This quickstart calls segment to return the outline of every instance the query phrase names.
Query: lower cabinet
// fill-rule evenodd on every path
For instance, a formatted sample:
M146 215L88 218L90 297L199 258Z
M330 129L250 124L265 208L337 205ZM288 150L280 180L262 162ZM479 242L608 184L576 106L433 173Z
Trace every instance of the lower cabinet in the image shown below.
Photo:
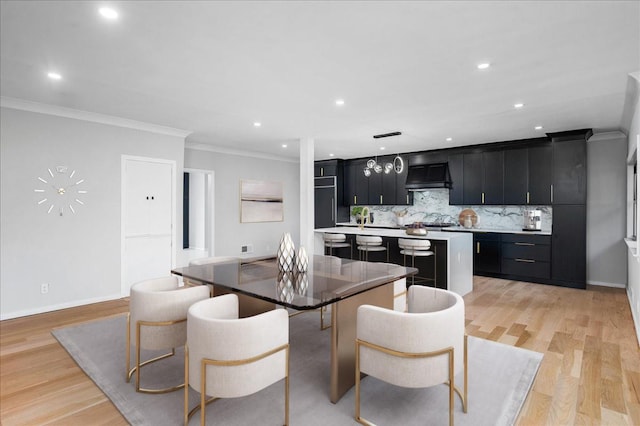
M501 272L501 234L497 233L474 232L473 234L474 248L474 274L481 275L487 274L493 276Z
M476 232L474 236L474 274L478 275L533 282L550 283L551 273L551 236L545 235L535 235L500 233L490 233Z
M551 237L542 235L503 234L502 239L502 274L516 277L546 279L550 279L551 245Z
M552 280L559 285L575 288L586 288L586 205L554 205L553 210L552 267Z

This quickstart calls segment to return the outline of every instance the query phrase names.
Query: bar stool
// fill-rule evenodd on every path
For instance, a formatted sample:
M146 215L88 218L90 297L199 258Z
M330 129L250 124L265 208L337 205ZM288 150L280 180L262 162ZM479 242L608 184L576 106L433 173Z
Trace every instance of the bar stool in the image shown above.
M431 244L429 240L423 239L408 239L398 238L398 244L401 250L400 253L404 255L404 266L407 266L406 257L411 256L412 261L410 266L415 267L415 257L424 257L433 256L433 266L434 274L433 278L423 277L418 277L424 281L433 281L435 288L436 278L436 265L435 252L430 250ZM415 275L411 277L412 285L415 284Z
M328 233L324 233L323 237L324 241L324 246L329 249L329 255L333 257L333 249L339 248L343 248L350 247L350 259L352 259L352 246L351 242L346 242L346 235L344 234Z
M368 261L369 252L380 252L385 251L388 249L382 245L382 237L378 236L371 236L357 235L356 238L357 249L359 250L359 257L361 261L364 254L364 260ZM386 261L388 262L388 252Z

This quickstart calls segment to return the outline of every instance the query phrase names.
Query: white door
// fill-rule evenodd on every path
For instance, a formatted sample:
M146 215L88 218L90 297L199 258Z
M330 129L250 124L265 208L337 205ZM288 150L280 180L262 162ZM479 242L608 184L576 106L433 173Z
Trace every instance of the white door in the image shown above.
M173 215L175 200L175 163L160 160L132 159L123 160L123 222L123 275L122 294L128 296L130 287L134 283L145 279L168 276L173 264Z

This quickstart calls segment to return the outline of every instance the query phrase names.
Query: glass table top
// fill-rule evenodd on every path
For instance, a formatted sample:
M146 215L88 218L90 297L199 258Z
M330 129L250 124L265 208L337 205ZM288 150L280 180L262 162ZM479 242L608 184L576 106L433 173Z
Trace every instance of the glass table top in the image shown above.
M385 284L416 274L418 269L388 263L368 262L346 259L330 256L315 255L310 257L308 271L304 273L281 273L278 269L275 257L263 259L230 261L221 263L192 266L174 269L171 273L193 280L227 289L297 310L309 310L321 307Z

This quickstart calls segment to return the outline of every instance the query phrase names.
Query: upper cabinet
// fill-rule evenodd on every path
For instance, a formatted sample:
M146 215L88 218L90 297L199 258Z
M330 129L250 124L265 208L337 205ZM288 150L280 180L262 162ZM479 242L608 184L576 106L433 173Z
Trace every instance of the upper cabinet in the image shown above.
M377 157L378 164L383 167L383 171L377 173L372 170L370 175L367 179L369 180L368 203L370 205L396 205L396 174L392 169L385 173L385 165L389 164L393 165L394 156Z
M345 168L344 195L344 205L365 205L369 204L369 197L368 193L369 189L369 179L364 175L363 171L366 166L366 159L357 159L355 160L346 161Z
M391 172L396 174L395 178L396 184L396 198L395 205L413 205L413 197L414 195L412 191L408 191L405 186L406 182L408 167L408 157L400 156L401 160L397 161L402 161L403 167L401 173ZM395 162L395 156L394 159Z
M341 162L338 160L324 160L322 161L316 161L314 164L314 177L337 176L339 167L341 166Z
M384 168L379 174L370 169L370 176L365 176L364 171L367 166L368 158L350 160L345 162L345 189L343 201L344 205L409 205L413 204L413 194L409 192L405 189L407 170L406 158L403 158L405 166L401 173L397 173L393 167L387 174L384 170L386 164L394 165L395 155L379 157L375 160Z
M464 161L463 163L464 154L460 153L453 153L448 156L448 163L452 184L451 188L449 190L449 204L454 205L460 205L464 204L464 190L463 186L464 178Z
M580 130L578 131L562 132L549 134L553 143L553 178L552 203L560 205L571 205L586 204L587 170L586 141L592 134L592 130Z
M536 146L513 149L505 149L504 154L504 205L551 205L552 167L552 145L548 143Z
M504 154L502 150L481 152L465 153L463 159L463 203L466 205L499 205L504 204L504 191L503 187L504 181L503 175L504 159Z

